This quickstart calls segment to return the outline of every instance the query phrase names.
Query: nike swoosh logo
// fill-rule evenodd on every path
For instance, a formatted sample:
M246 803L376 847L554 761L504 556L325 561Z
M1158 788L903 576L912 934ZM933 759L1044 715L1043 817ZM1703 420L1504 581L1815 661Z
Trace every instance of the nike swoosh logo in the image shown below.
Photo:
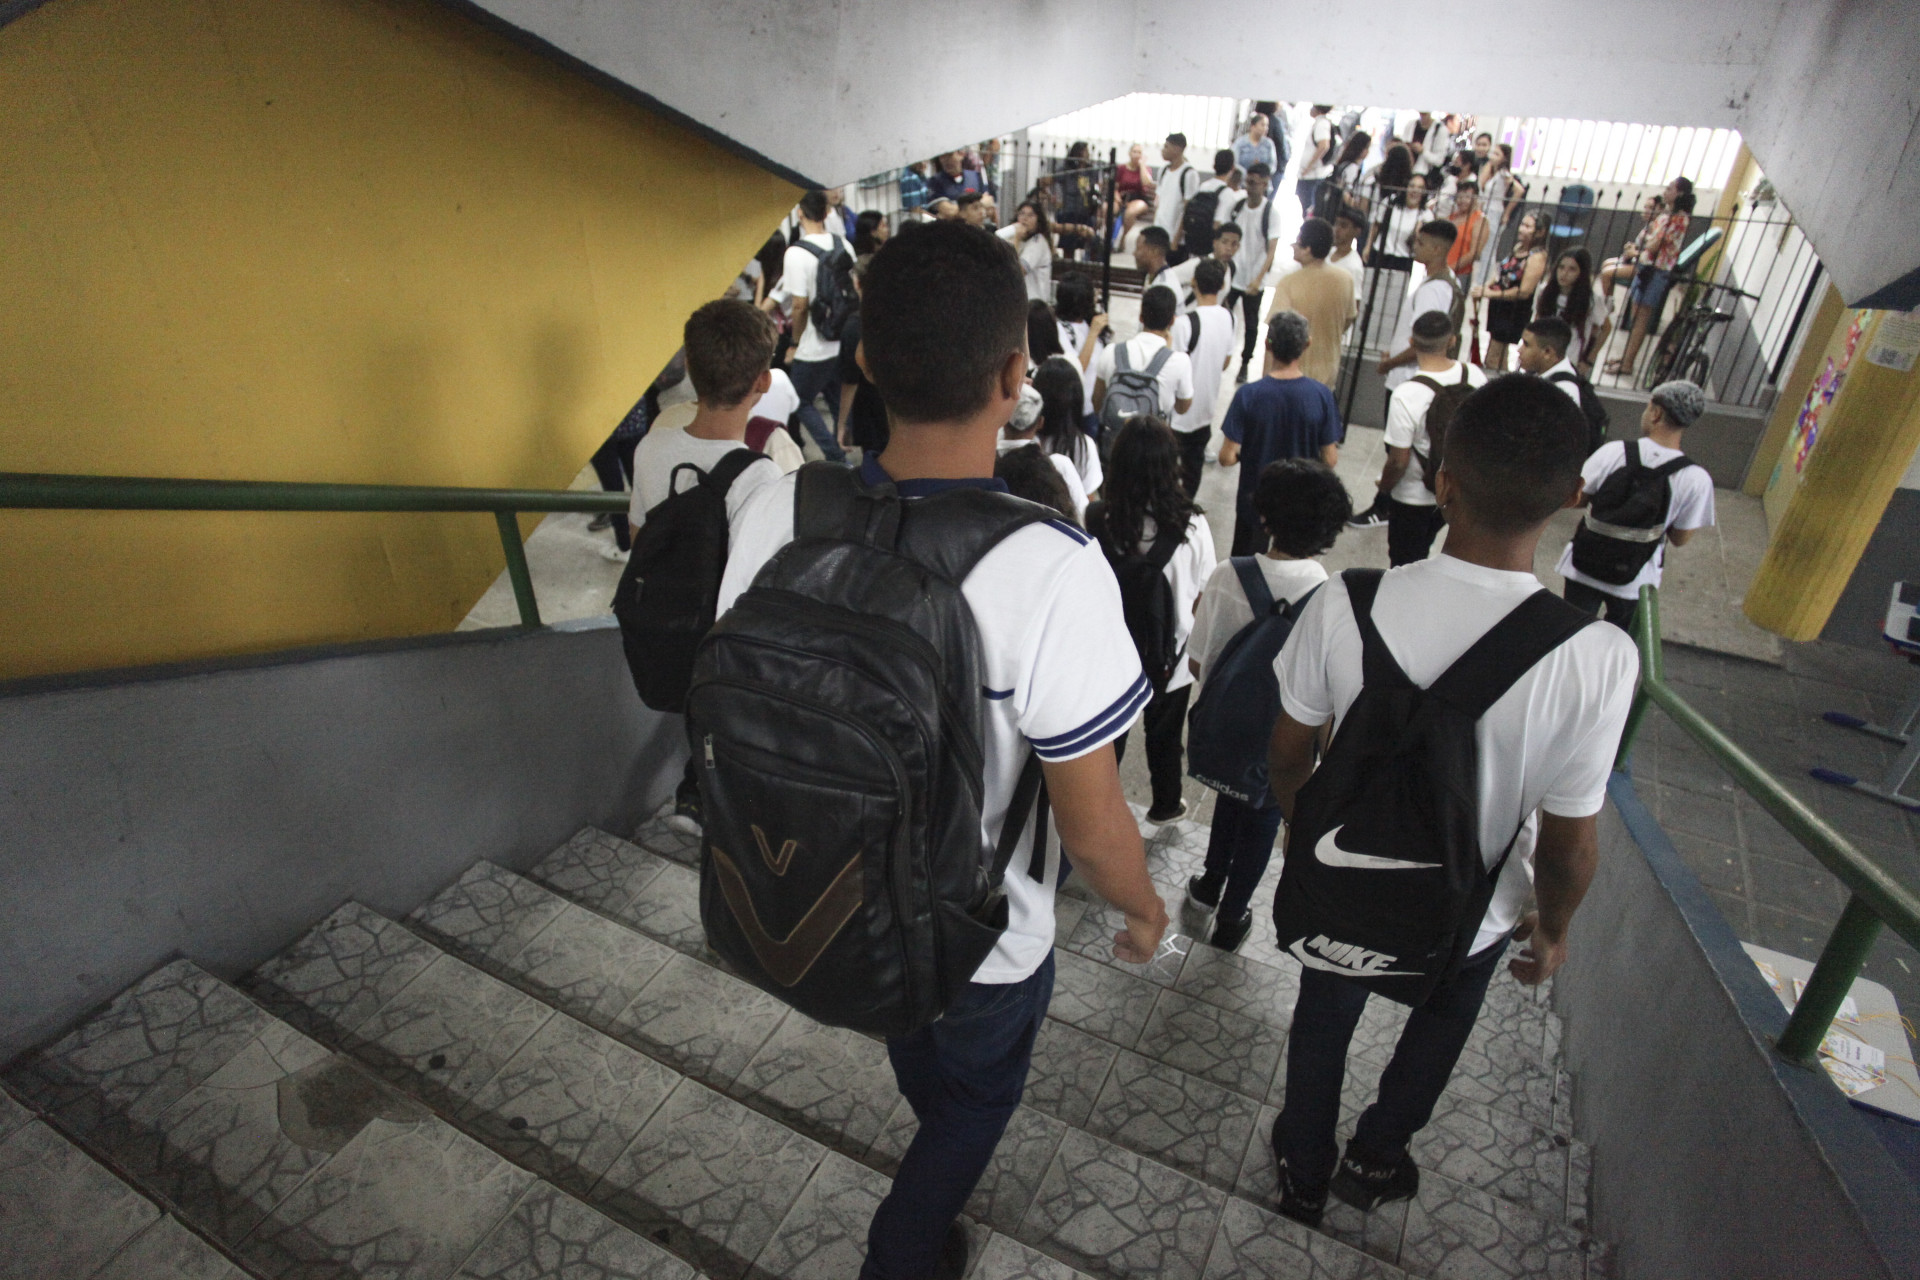
M783 987L793 987L807 974L830 943L858 911L863 899L860 853L855 854L785 939L774 939L760 920L741 872L723 850L710 844L716 876L723 896L755 956L769 976Z
M1438 863L1409 861L1350 851L1339 846L1336 837L1345 826L1338 826L1325 833L1314 846L1314 855L1321 864L1332 868L1383 870L1429 869L1439 867Z
M1351 976L1373 977L1388 976L1419 976L1417 971L1371 970L1363 968L1340 965L1305 950L1304 939L1296 939L1289 948L1291 954L1306 966L1325 971Z

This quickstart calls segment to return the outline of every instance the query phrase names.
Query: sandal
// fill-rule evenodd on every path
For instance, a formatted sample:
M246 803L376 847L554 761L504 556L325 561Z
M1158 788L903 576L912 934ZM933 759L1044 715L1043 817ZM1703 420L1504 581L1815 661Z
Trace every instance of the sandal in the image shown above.
M1604 374L1610 376L1619 376L1625 372L1624 362L1618 360L1614 360L1606 363L1602 370Z

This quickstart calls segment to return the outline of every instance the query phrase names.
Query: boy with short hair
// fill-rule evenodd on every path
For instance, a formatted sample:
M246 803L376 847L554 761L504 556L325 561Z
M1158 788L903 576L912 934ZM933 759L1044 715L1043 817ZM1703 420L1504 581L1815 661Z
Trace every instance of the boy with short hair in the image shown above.
M1153 224L1173 238L1181 227L1186 203L1196 191L1199 181L1198 173L1185 157L1187 139L1183 132L1167 134L1162 150L1164 165L1155 177L1156 203Z
M1126 348L1129 370L1145 370L1161 347L1171 347L1172 327L1177 315L1177 302L1173 289L1159 285L1148 288L1142 296L1140 311L1141 332L1122 343L1112 343L1102 348L1093 363L1094 383L1092 402L1096 415L1103 408L1109 389L1114 383L1118 366L1116 351ZM1159 416L1170 422L1190 410L1196 392L1192 360L1184 350L1174 349L1159 374Z
M713 471L730 454L748 447L744 440L753 411L774 383L770 368L777 336L771 320L751 303L724 298L701 306L687 319L683 331L687 374L698 398L693 419L685 428L655 427L637 444L634 455L634 480L628 520L636 540L651 511L699 481L699 476L687 471L675 471L688 463L701 474ZM742 511L761 490L781 480L782 470L764 455L741 471L726 491L729 530L738 531ZM695 762L690 759L676 794L670 825L691 835L700 833L702 818Z
M1176 415L1171 426L1180 445L1184 485L1190 498L1197 494L1211 435L1219 389L1233 358L1234 328L1232 313L1221 301L1228 277L1223 263L1213 257L1198 262L1192 276L1194 302L1190 310L1176 318L1169 336L1174 350L1187 353L1192 366L1193 395L1188 409ZM1234 228L1221 227L1223 233Z
M1562 318L1547 316L1534 318L1526 323L1518 349L1518 363L1521 371L1553 381L1578 405L1580 397L1577 371L1565 355L1572 343L1572 328ZM1572 380L1555 379L1551 376L1563 372L1572 376Z
M1508 968L1523 984L1539 985L1566 961L1568 928L1597 863L1597 815L1638 676L1632 641L1614 628L1586 625L1550 649L1515 679L1475 722L1477 847L1483 865L1500 873L1461 965L1412 1010L1378 1090L1341 1159L1335 1133L1348 1045L1370 992L1346 967L1309 951L1289 1031L1284 1108L1272 1131L1282 1184L1281 1212L1317 1225L1329 1191L1362 1210L1416 1194L1420 1177L1407 1145L1427 1122L1477 1018L1489 982L1510 938L1526 944ZM1553 513L1577 503L1587 426L1565 397L1533 378L1505 377L1475 392L1456 413L1436 484L1450 524L1443 555L1386 571L1371 594L1370 625L1409 683L1424 690L1507 615L1544 589L1531 570L1539 538ZM1291 824L1300 790L1314 772L1316 746L1329 719L1340 729L1372 673L1348 578L1328 582L1309 602L1277 662L1282 709L1270 746L1271 791ZM1363 868L1389 862L1393 851L1324 853L1325 835L1308 848L1294 848L1291 828L1286 855ZM1387 867L1367 874L1404 877L1409 871ZM1531 887L1538 910L1523 911ZM1338 730L1328 756L1342 750Z
M786 302L793 344L787 353L790 377L801 401L799 417L826 459L838 462L846 460L835 429L831 429L814 404L815 397L824 394L828 407L836 412L839 399L838 374L839 341L823 335L812 321L809 304L818 291L818 272L826 270L833 254L847 252L846 241L828 228L829 206L825 191L811 190L803 194L798 205L800 233L785 252L782 277L775 296Z
M1344 201L1333 217L1334 246L1327 260L1329 264L1347 272L1353 279L1357 298L1363 285L1365 266L1363 256L1356 243L1365 229L1364 216Z
M1391 391L1384 440L1387 454L1373 510L1385 507L1390 565L1396 567L1426 558L1444 520L1435 491L1426 484L1426 469L1434 451L1427 418L1440 389L1464 381L1475 388L1486 383L1485 370L1447 355L1454 328L1443 312L1431 311L1420 316L1411 329L1409 348L1414 354L1418 371Z
M1446 258L1459 234L1453 224L1441 218L1423 223L1412 236L1412 257L1426 271L1427 279L1405 300L1389 350L1393 353L1380 359L1378 370L1389 393L1413 376L1417 355L1411 341L1414 320L1436 310L1450 319L1448 346L1457 350L1460 324L1464 315L1465 291L1446 265Z
M1329 267L1327 260L1335 241L1331 224L1317 217L1304 220L1292 251L1298 269L1280 278L1275 290L1273 311L1294 310L1307 317L1313 339L1304 367L1306 374L1332 388L1338 378L1343 337L1358 314L1357 295L1348 273Z
M1715 524L1715 494L1711 475L1700 465L1683 462L1682 434L1705 410L1705 392L1691 381L1673 380L1655 387L1641 417L1641 439L1609 442L1592 453L1583 467L1583 506L1588 506L1610 477L1627 465L1626 450L1634 449L1640 464L1647 469L1678 466L1668 478L1669 499L1654 536L1652 555L1629 581L1617 584L1582 572L1576 562L1577 547L1570 541L1555 568L1565 579L1563 594L1568 603L1587 612L1602 612L1607 622L1630 631L1637 611L1639 588L1644 585L1659 586L1663 573L1665 545L1683 546L1700 529Z
M1238 389L1229 407L1222 428L1225 439L1218 458L1222 467L1240 466L1231 554L1238 556L1253 554L1265 544L1254 501L1257 481L1271 462L1290 457L1317 457L1331 468L1336 465L1344 428L1332 392L1326 385L1305 376L1302 365L1312 340L1307 320L1295 311L1278 311L1270 318L1267 331L1268 367L1265 376Z
M968 1246L956 1220L1021 1099L1034 1043L1053 987L1054 891L1064 871L1058 844L1071 849L1072 870L1127 917L1114 952L1129 963L1152 959L1169 920L1148 874L1139 831L1122 793L1112 741L1127 731L1152 693L1125 625L1119 590L1098 544L1075 525L1056 519L1021 526L983 554L959 584L979 638L984 797L980 837L983 862L995 849L1025 761L1038 755L1058 836L1032 875L1034 832L1022 832L1003 878L1009 922L988 958L938 1021L887 1043L895 1075L920 1124L870 1228L862 1280L920 1280L964 1274ZM1010 245L972 227L935 223L888 241L872 259L863 282L861 362L887 406L892 428L885 451L865 459L857 475L868 489L890 489L909 505L961 489L1005 490L993 476L997 440L1025 386L1027 300L1021 269ZM766 490L746 514L732 551L719 602L725 610L794 534L797 480L805 470Z
M1295 604L1327 580L1327 572L1314 558L1331 549L1351 512L1351 499L1333 469L1318 459L1290 458L1270 463L1259 475L1253 501L1268 545L1252 559L1273 600ZM1282 817L1277 806L1258 807L1218 792L1203 873L1188 882L1187 899L1212 916L1211 946L1236 951L1252 928L1251 901L1270 860ZM1201 690L1228 642L1255 620L1236 556L1216 569L1203 590L1189 642L1189 662Z
M1135 264L1143 275L1142 294L1157 286L1166 286L1177 291L1179 283L1168 263L1172 253L1172 239L1165 230L1156 226L1148 226L1140 231L1133 253Z

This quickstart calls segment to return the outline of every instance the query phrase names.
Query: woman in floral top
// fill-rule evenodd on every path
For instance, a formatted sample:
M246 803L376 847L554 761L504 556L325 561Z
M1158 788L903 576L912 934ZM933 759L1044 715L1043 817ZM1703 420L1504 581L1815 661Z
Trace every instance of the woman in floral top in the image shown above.
M1650 219L1633 246L1637 267L1629 295L1632 327L1623 356L1605 366L1606 373L1615 374L1631 371L1651 324L1664 306L1674 267L1691 224L1696 199L1690 180L1677 176L1662 192L1662 213Z

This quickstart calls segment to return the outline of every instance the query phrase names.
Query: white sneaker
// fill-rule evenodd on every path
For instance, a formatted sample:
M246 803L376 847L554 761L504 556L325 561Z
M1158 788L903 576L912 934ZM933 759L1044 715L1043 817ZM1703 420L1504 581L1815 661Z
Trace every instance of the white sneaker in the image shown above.
M629 551L619 549L615 544L605 544L600 549L600 555L606 560L617 563L624 563L628 561L630 555Z

